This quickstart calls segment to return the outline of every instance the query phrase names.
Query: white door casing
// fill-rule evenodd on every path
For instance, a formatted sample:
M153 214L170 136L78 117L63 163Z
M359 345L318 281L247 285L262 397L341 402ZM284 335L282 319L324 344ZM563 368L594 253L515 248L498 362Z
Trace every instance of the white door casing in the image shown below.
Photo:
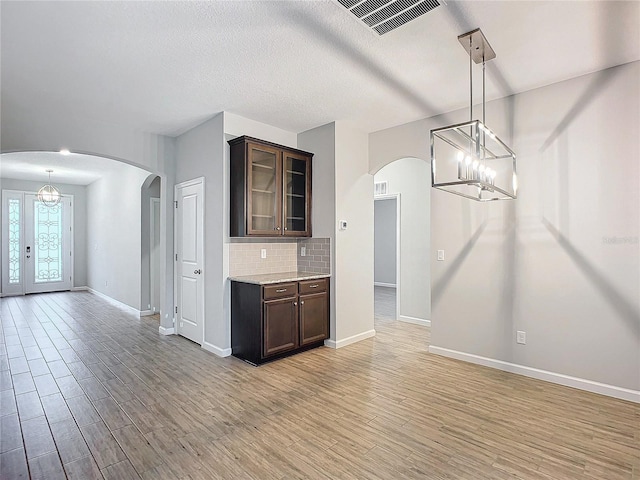
M176 292L176 333L202 345L204 340L204 274L203 270L204 262L204 178L178 184L175 188L176 214L175 218Z
M150 310L155 314L160 312L160 301L161 297L160 288L160 260L161 256L160 251L160 199L152 197L150 200L150 276Z

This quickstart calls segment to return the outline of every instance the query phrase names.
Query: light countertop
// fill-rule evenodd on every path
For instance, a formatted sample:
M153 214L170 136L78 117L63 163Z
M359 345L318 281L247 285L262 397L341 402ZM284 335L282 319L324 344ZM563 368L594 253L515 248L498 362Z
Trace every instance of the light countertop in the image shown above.
M233 281L256 284L262 285L285 282L290 282L308 280L323 278L327 278L331 276L330 274L303 272L288 272L265 274L238 276L230 276L229 279Z

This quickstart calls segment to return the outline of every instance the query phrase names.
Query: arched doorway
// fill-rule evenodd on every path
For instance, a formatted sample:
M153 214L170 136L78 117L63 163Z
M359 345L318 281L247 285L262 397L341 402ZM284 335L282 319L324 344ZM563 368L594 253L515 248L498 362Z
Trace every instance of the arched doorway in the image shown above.
M88 289L139 312L145 309L141 301L142 269L141 265L142 221L143 212L141 188L152 187L161 204L167 203L165 175L121 160L97 155L64 152L12 152L2 154L1 189L33 191L44 182L42 176L47 169L53 169L52 183L60 187L62 195L74 195L74 212L72 226L72 233L75 249L72 267L73 279L70 290ZM160 234L158 241L160 278L166 278L166 268L173 266L167 260L167 216L172 211L164 208L156 223ZM163 310L170 311L172 307L172 293L160 280L158 305L164 305ZM1 216L3 224L8 221L7 207L3 205ZM143 209L150 216L150 205L146 203ZM3 270L7 268L7 261L0 262ZM3 242L3 249L8 247L8 243Z
M430 167L427 161L413 157L403 157L387 164L374 173L374 183L386 186L374 196L374 229L376 236L374 243L375 259L374 309L377 323L397 320L426 326L430 326L430 288Z

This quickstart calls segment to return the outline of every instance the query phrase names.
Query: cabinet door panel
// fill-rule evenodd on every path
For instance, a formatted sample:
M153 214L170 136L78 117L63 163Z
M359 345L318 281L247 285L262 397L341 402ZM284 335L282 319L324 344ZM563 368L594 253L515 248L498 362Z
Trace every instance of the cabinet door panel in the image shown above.
M282 180L281 165L281 153L278 149L251 143L247 144L248 153L247 174L248 178L247 201L247 234L268 235L272 236L281 234L281 207L282 195L281 184Z
M298 310L296 297L292 298L264 302L264 323L263 356L265 357L293 349L298 346Z
M284 234L294 236L311 236L310 219L311 162L311 158L285 151L283 153L283 202Z
M302 295L299 297L300 305L300 342L301 346L320 341L326 339L328 335L328 321L327 298L327 292L308 295Z

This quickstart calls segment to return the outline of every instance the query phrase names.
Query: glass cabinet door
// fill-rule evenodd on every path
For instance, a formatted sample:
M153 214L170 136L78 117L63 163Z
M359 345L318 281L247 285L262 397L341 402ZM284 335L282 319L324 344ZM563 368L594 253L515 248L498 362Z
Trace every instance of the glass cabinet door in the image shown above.
M290 153L285 151L283 163L284 191L284 234L294 236L309 235L310 231L309 225L310 221L308 217L308 208L310 184L310 158Z
M252 144L248 144L248 194L247 203L248 225L248 234L255 234L272 235L281 233L281 220L279 215L281 198L281 166L280 151L270 147Z

